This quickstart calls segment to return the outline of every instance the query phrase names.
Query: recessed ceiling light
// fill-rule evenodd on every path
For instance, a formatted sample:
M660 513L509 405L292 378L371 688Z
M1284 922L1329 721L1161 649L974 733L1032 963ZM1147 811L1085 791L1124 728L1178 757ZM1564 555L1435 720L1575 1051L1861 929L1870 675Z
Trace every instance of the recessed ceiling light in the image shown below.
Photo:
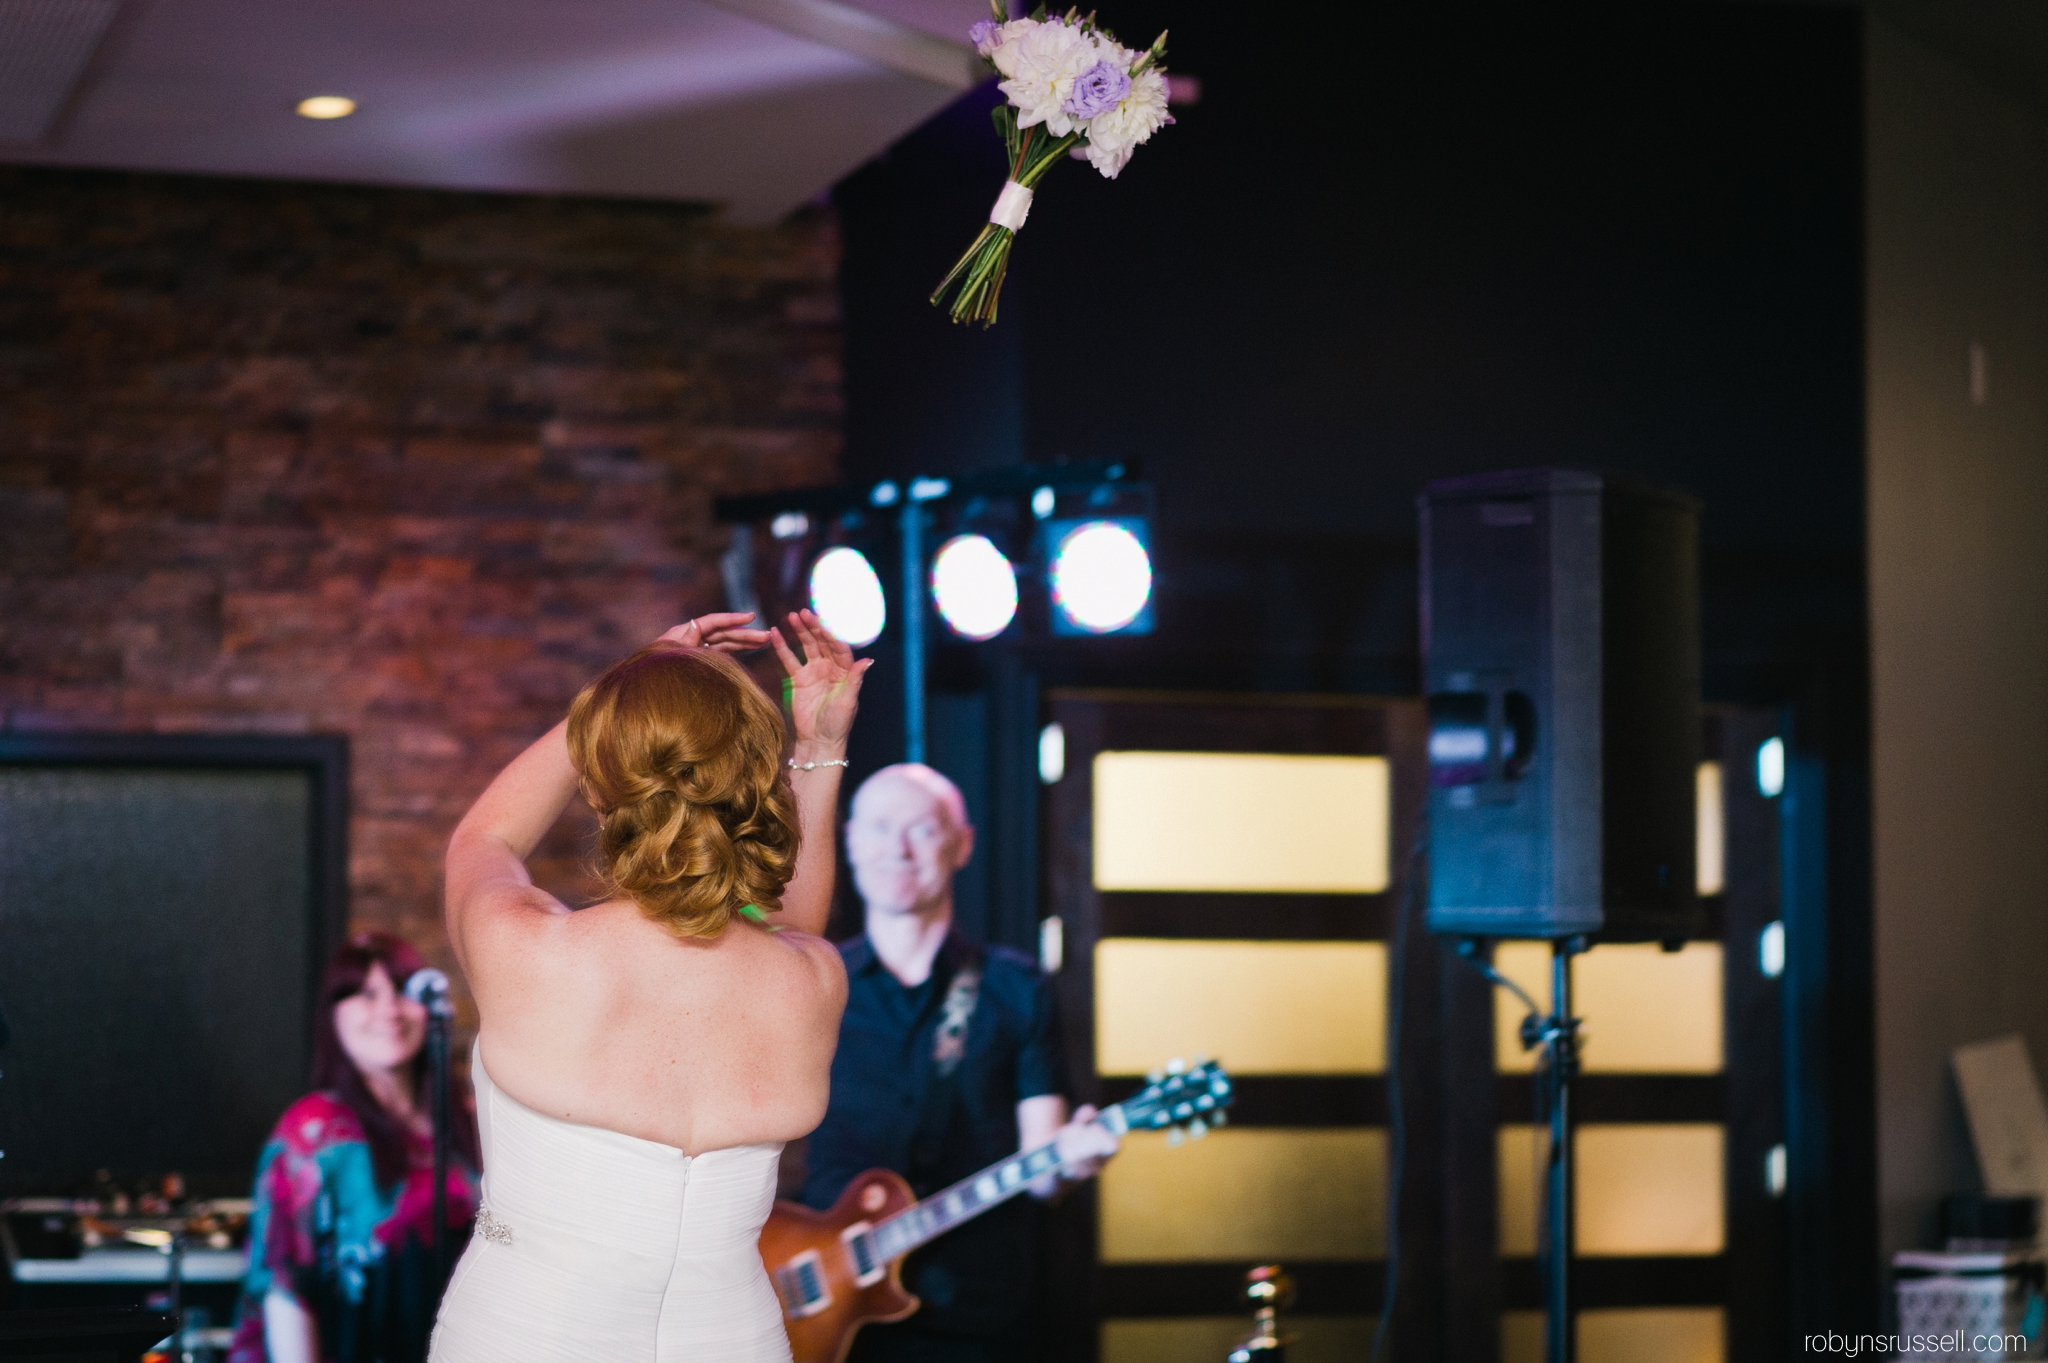
M299 115L310 119L323 120L339 119L351 115L356 109L356 102L351 98L335 95L319 95L303 99L295 108Z

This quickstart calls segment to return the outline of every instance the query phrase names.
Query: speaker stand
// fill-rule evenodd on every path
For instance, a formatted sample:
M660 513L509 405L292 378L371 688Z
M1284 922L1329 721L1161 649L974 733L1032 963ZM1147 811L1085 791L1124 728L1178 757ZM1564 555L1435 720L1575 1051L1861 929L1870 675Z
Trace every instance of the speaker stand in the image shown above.
M1585 937L1570 937L1552 941L1552 1008L1548 1018L1529 1017L1523 1027L1535 1027L1543 1052L1543 1080L1548 1104L1549 1130L1545 1192L1544 1279L1546 1309L1546 1363L1573 1363L1576 1354L1573 1321L1572 1260L1574 1205L1574 1172L1572 1090L1578 1071L1578 1019L1572 1015L1570 957L1586 950Z

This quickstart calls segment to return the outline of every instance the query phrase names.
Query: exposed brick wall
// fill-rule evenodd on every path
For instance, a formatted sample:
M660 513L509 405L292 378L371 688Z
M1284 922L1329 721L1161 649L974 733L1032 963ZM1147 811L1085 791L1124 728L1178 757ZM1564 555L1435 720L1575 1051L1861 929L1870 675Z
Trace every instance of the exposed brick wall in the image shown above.
M439 914L440 849L454 822L498 768L555 719L592 672L679 620L721 605L714 496L831 480L841 439L836 235L828 217L809 216L775 229L733 229L688 206L0 169L0 723L13 730L341 733L352 739L351 889L355 923L396 928L445 961ZM576 838L556 837L542 875L575 889Z

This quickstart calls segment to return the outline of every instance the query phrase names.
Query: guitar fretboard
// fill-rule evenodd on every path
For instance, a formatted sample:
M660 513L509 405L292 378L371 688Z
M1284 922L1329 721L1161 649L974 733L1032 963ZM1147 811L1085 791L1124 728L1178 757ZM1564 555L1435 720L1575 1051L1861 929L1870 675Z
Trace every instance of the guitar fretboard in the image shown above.
M878 1258L884 1262L906 1254L958 1225L1025 1191L1033 1181L1059 1171L1063 1165L1055 1145L1049 1144L999 1162L881 1222L871 1229L868 1236ZM1122 1135L1127 1129L1121 1105L1104 1110L1095 1121Z
M1061 1163L1056 1148L1050 1145L1013 1157L956 1184L878 1224L871 1233L875 1249L883 1260L897 1258L1024 1190L1032 1180L1057 1171Z

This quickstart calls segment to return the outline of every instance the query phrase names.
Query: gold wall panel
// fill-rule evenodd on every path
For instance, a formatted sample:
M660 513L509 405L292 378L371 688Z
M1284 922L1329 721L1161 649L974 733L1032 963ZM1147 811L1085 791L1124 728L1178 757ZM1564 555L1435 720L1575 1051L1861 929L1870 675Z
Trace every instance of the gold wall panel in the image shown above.
M1101 1174L1099 1217L1101 1260L1106 1263L1361 1260L1384 1255L1386 1132L1377 1128L1244 1128L1232 1126L1172 1148L1159 1133L1134 1133Z
M1724 1131L1718 1124L1587 1125L1577 1132L1577 1252L1583 1255L1717 1254L1725 1248L1724 1185Z
M1212 1055L1235 1074L1374 1074L1385 1070L1387 957L1384 943L1319 941L1222 941L1110 937L1095 946L1096 1068L1100 1074L1142 1074L1177 1056Z
M1389 883L1390 771L1384 757L1144 751L1098 752L1093 762L1093 879L1098 890L1275 893L1380 893Z
M1613 1308L1584 1311L1579 1316L1577 1338L1579 1363L1724 1363L1726 1356L1726 1319L1722 1308L1659 1308ZM1503 1312L1501 1363L1544 1363L1543 1313L1532 1311Z
M1503 1125L1497 1131L1499 1252L1504 1257L1531 1256L1537 1253L1544 1153L1547 1149L1547 1132L1531 1125Z
M1250 1310L1235 1316L1106 1320L1101 1327L1101 1363L1220 1363L1251 1331ZM1287 1350L1288 1363L1358 1363L1369 1356L1376 1317L1294 1315L1283 1315L1284 1332L1292 1338Z
M1541 1311L1510 1310L1502 1312L1500 1363L1546 1363L1544 1338L1545 1316Z
M1577 1254L1591 1256L1717 1254L1725 1247L1724 1128L1714 1124L1590 1124L1578 1129L1576 1179ZM1536 1253L1547 1132L1531 1125L1502 1126L1497 1136L1500 1252L1506 1256L1527 1256Z
M1722 768L1718 762L1704 762L1698 765L1696 776L1696 891L1703 896L1721 894L1725 882L1725 836L1723 812Z
M1722 946L1714 942L1688 942L1680 952L1667 953L1654 943L1604 944L1575 958L1573 982L1575 1012L1584 1020L1582 1060L1588 1073L1717 1073L1723 1067ZM1497 947L1494 964L1547 1008L1552 953L1547 943L1511 942ZM1517 1034L1525 1009L1508 991L1495 989L1496 1066L1505 1073L1526 1073L1534 1070L1536 1053L1521 1050Z

